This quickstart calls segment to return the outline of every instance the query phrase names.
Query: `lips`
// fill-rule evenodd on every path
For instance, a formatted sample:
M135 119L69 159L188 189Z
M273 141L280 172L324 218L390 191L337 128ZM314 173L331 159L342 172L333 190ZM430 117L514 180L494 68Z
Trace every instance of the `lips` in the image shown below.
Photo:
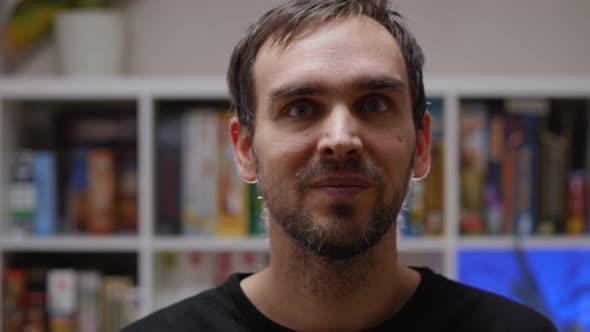
M319 179L312 182L311 186L316 188L325 187L356 187L367 188L371 186L370 182L366 179L361 177L341 176L331 176L327 177L323 177Z
M371 187L371 183L365 178L353 176L330 176L326 177L323 177L316 180L311 183L311 188L322 191L335 196L341 196L345 197L352 196Z

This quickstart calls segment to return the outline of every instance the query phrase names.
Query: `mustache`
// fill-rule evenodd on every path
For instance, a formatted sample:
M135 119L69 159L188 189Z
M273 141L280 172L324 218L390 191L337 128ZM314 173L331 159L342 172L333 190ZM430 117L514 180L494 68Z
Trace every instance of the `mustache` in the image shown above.
M303 188L308 182L317 177L341 173L354 174L371 179L378 182L385 182L385 172L381 169L368 163L362 159L351 159L343 161L332 159L321 159L311 162L296 174L296 184L299 189Z

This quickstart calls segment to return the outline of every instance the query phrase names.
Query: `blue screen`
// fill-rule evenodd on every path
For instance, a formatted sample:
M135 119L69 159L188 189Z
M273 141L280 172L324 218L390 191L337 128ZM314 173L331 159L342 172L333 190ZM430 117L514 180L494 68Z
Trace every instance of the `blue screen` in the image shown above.
M590 249L535 249L526 250L506 249L483 250L477 249L461 250L458 254L459 273L458 277L461 282L502 295L525 304L549 317L561 332L579 331L590 332Z

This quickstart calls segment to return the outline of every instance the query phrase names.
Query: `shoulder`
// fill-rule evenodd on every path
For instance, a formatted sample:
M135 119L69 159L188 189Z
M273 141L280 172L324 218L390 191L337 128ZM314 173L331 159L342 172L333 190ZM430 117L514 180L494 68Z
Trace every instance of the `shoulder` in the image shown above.
M536 311L524 305L499 295L450 280L431 271L420 271L426 281L430 283L428 287L432 302L440 304L441 316L455 323L457 327L462 326L462 330L497 331L528 331L551 332L556 330L550 320Z

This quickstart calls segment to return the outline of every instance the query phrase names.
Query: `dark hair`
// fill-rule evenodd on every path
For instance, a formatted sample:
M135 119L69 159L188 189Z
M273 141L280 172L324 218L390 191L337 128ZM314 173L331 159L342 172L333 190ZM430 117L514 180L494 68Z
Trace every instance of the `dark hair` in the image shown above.
M414 37L404 24L402 15L391 9L387 0L293 0L267 12L254 24L247 31L244 37L238 42L231 56L227 77L231 101L231 109L237 113L241 127L249 130L250 134L254 134L255 112L255 99L253 69L255 60L259 50L268 39L271 43L286 47L296 37L305 30L339 18L364 15L374 19L387 29L398 42L407 67L412 101L412 109L415 128L420 130L426 106L425 95L422 76L422 68L424 61L423 52Z

